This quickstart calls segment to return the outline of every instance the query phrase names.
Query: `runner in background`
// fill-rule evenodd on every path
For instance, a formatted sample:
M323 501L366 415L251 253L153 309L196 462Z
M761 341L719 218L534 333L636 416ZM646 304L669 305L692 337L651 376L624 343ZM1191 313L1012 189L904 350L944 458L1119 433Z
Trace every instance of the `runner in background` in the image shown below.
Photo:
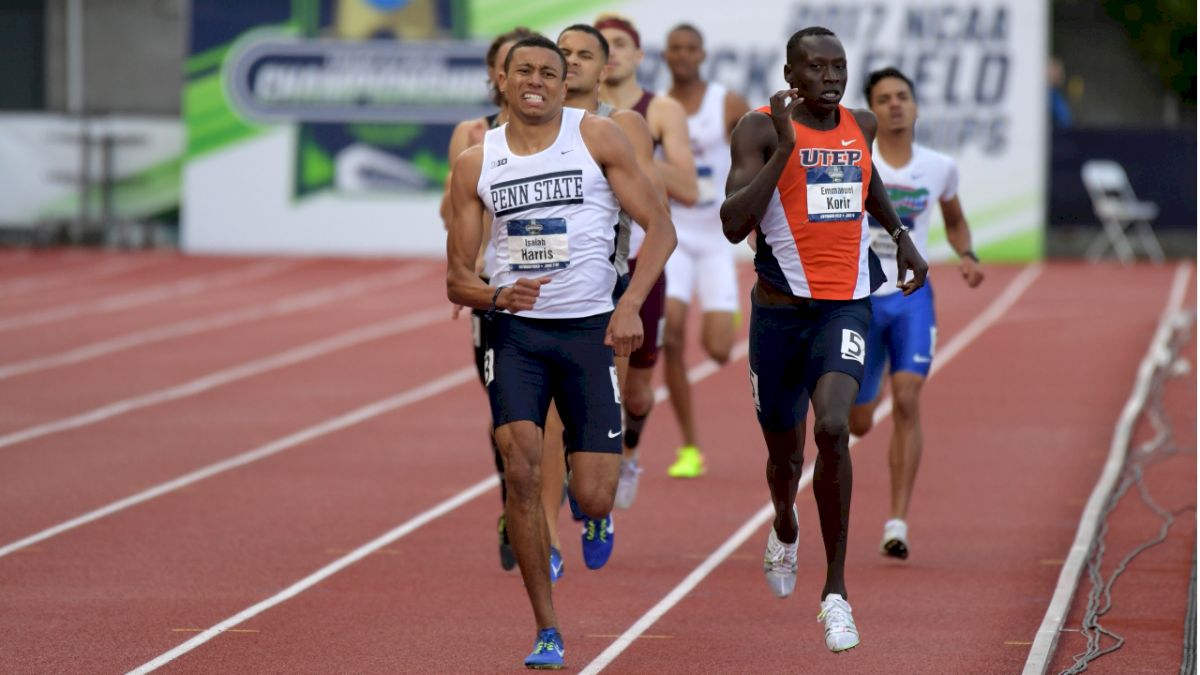
M694 205L699 195L694 162L688 136L686 112L676 100L644 90L637 82L636 71L644 56L640 46L640 34L629 19L613 14L603 14L593 23L609 42L609 71L600 93L601 100L617 108L634 110L646 118L659 155L656 165L665 183L668 194L674 201L688 205ZM627 508L635 498L640 473L637 452L643 430L654 403L654 394L651 382L665 330L665 309L666 281L660 278L642 308L642 319L646 336L642 347L630 356L626 373L620 366L624 404L624 454L617 500L618 508ZM641 230L635 226L631 231L630 269L635 271L641 243ZM687 467L689 473L695 473L699 467Z
M933 361L937 334L933 289L929 283L909 296L901 295L895 285L897 278L896 248L878 221L870 220L873 248L880 257L889 280L872 297L873 317L867 341L867 357L862 384L850 420L852 433L862 437L872 428L874 412L881 401L885 366L890 374L894 423L889 448L891 483L891 514L884 527L880 549L883 554L905 560L909 554L907 516L924 443L919 410L920 393ZM971 234L957 195L958 173L954 159L913 142L918 110L912 82L895 67L871 72L864 89L865 98L880 123L873 150L876 169L903 224L911 229L911 236L922 257L926 257L934 201L940 206L949 243L959 256L959 272L968 287L976 288L985 278L971 246Z
M688 114L688 130L692 152L696 164L699 198L695 204L672 203L672 219L676 227L678 245L667 264L666 313L664 352L666 383L683 442L668 473L674 478L696 478L705 472L704 457L700 450L685 360L685 332L689 307L695 297L702 313L701 343L708 356L722 366L729 360L739 308L735 250L721 232L720 208L730 164L730 139L735 124L750 109L742 97L718 83L702 80L699 68L706 58L703 37L696 27L682 23L667 34L665 59L674 81L667 95L680 103Z

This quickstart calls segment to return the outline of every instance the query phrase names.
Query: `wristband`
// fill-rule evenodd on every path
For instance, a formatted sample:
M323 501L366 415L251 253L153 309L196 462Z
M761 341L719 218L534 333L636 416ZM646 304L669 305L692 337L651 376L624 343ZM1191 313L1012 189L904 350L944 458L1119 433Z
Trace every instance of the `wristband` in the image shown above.
M491 305L485 314L485 319L491 320L495 312L498 308L497 303L500 293L507 287L499 286L496 289L493 295Z
M980 262L978 257L972 249L969 249L959 254L960 259L963 258L970 258L976 263Z
M894 243L898 243L899 239L901 235L909 232L910 228L906 226L902 225L898 228L889 234Z

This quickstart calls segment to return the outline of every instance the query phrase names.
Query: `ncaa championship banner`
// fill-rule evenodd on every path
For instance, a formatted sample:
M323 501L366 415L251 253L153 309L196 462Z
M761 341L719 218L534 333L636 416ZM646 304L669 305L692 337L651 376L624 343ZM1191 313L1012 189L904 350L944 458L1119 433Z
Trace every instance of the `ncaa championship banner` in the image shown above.
M194 0L184 108L188 139L184 172L183 243L190 251L384 255L443 255L444 233L438 213L449 136L456 121L489 113L484 54L492 36L523 24L553 37L569 23L592 22L600 12L620 12L639 28L645 57L638 74L645 87L665 91L671 79L661 54L667 31L684 21L703 32L708 58L701 72L741 93L754 108L787 84L782 79L785 43L792 32L813 24L831 28L845 45L851 73L844 105L865 108L861 89L869 70L896 65L914 81L919 106L918 141L957 159L960 176L959 197L973 230L977 251L985 261L1024 261L1041 257L1045 215L1047 3L1040 0L906 0L866 3L742 0L735 5L709 0L680 5L650 0L304 0L236 3ZM930 252L933 259L946 259L950 254L936 213Z

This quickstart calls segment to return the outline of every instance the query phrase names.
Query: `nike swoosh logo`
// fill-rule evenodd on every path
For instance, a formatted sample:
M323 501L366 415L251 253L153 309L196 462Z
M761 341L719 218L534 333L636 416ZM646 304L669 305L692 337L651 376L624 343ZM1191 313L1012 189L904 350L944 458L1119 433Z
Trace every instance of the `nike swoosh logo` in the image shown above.
M931 357L928 357L920 355L914 355L913 358L914 362L919 363L927 363L931 362Z
M552 566L552 570L553 576L560 576L563 566L562 562L560 564Z
M560 656L560 657L564 655L564 650L561 648L555 647L555 650L558 656Z
M564 155L574 151L572 150L574 149L570 149L568 150L562 151L559 153Z
M840 144L844 147L846 147L855 143L855 139L850 139L852 140L842 140Z
M615 438L621 434L620 430L616 430L618 431L609 431L608 434L608 438Z

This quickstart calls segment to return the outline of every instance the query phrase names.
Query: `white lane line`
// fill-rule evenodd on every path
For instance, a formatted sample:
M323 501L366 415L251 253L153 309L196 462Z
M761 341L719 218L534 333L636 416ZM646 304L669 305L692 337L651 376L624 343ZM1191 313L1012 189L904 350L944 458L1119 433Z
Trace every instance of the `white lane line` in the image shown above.
M34 311L0 319L0 332L40 325L90 315L120 311L135 307L265 278L295 267L301 263L295 261L270 261L245 266L229 272L202 275L157 287L93 301Z
M244 610L206 630L171 650L130 671L130 675L149 673L203 644L227 630L293 597L373 553L391 544L441 516L454 510L493 488L498 484L498 477L493 475L477 483L353 551L309 575L280 592ZM475 371L469 367L472 375Z
M29 373L81 362L117 352L166 340L229 327L267 318L272 318L311 309L378 289L409 282L429 273L423 266L415 266L400 271L374 275L367 278L296 295L258 305L174 323L98 341L58 353L0 365L0 380Z
M729 539L723 543L661 600L632 624L624 633L581 671L579 675L593 675L600 672L609 665L641 635L684 598L716 568L774 516L773 506L769 503L753 514ZM1039 263L1022 270L990 305L940 350L933 364L929 377L935 375L1009 310L1040 275L1043 268ZM877 409L874 418L877 423L891 414L891 400L889 396ZM800 489L805 488L811 481L813 468L811 463L801 476ZM852 437L850 442L852 448L859 440Z
M123 257L102 261L96 268L84 270L80 273L71 273L81 271L73 268L56 273L42 275L0 284L0 296L8 296L36 290L42 290L115 276L155 266L165 265L175 258L160 255L152 257L128 258Z
M496 486L499 480L494 476L489 476L445 502L371 541L271 597L228 618L186 642L131 671L130 674L150 672L189 652L222 633L287 600L372 553L390 544L421 526L465 504ZM688 370L688 380L693 383L701 381L719 370L715 363L707 361ZM748 343L743 341L734 347L732 361L744 357L748 351ZM666 399L665 388L660 387L656 392L656 404ZM12 545L21 544L27 546L40 540L27 539ZM6 547L0 550L0 557L14 550ZM474 375L474 369L469 367L463 370Z
M195 395L211 389L376 339L412 330L447 320L446 307L436 307L413 313L403 317L373 324L299 346L271 356L250 361L178 385L122 400L76 415L20 430L0 437L0 448L6 447L44 436L101 422L133 411Z
M322 436L336 432L378 416L413 404L452 389L475 378L475 371L472 365L448 373L426 383L299 431L261 446L162 483L16 541L0 547L0 558L63 533L206 479L279 453ZM443 308L440 312L444 317L446 313Z
M1066 561L1062 568L1054 593L1034 640L1022 672L1026 675L1043 675L1054 653L1061 629L1067 618L1083 567L1086 561L1099 524L1100 515L1124 464L1134 426L1147 399L1151 380L1157 366L1170 365L1162 362L1170 356L1166 346L1172 334L1173 323L1186 297L1187 283L1191 273L1191 265L1185 261L1178 266L1154 336L1138 370L1133 390L1117 422L1106 463L1086 505Z

